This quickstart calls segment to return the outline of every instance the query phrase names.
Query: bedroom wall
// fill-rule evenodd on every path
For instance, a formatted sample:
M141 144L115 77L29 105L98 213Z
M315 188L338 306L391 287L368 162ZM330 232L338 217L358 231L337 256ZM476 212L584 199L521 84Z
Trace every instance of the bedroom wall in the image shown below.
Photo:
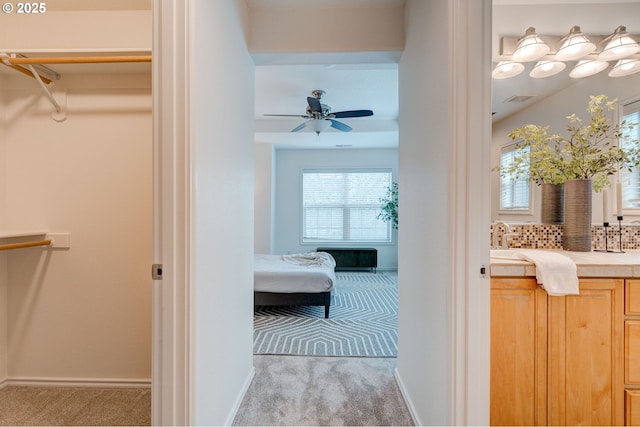
M395 181L398 173L398 149L326 150L298 150L276 149L275 210L273 244L273 253L280 254L314 251L318 244L301 244L301 220L300 216L301 196L301 170L307 168L352 168L379 167L392 168ZM394 230L393 244L363 244L359 246L373 247L378 248L378 269L397 269L398 264L397 245L397 235ZM351 244L346 246L358 246Z
M578 80L570 87L542 100L523 110L494 124L492 132L492 167L499 165L500 150L502 146L511 142L507 135L513 129L529 123L544 125L549 125L552 133L565 133L567 123L566 116L575 113L584 119L588 118L586 108L590 95L606 94L610 99L617 98L621 101L640 97L640 80L637 74L625 77L615 78L608 77L604 72L598 75ZM499 175L496 171L491 173L492 189L491 218L518 222L523 221L540 222L540 190L539 186L533 186L534 192L534 206L535 212L534 216L512 215L502 215L498 213L499 205ZM593 193L593 222L602 224L602 193ZM625 219L630 221L640 219L640 216L625 215ZM610 212L615 212L615 201L610 197Z
M272 189L275 182L274 176L275 172L275 151L272 144L264 143L255 143L254 180L255 189L254 238L254 252L259 253L268 254L272 252L273 218L275 204L273 202L274 193Z

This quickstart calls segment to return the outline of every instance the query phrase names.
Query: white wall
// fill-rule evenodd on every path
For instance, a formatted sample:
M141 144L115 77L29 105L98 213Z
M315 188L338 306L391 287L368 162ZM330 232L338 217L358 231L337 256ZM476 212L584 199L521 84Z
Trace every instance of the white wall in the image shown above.
M193 329L191 339L193 343L191 364L193 425L229 425L253 371L252 340L253 321L254 143L253 117L254 113L254 65L247 51L243 30L246 17L243 0L212 1L208 0L191 0L189 4L192 36L190 94L191 162L194 172L191 228L193 285L191 299Z
M447 44L434 35L447 35L448 6L446 1L431 2L409 1L406 15L408 23L405 48L399 67L400 108L399 185L403 191L399 195L399 202L402 207L402 221L412 227L399 227L399 269L398 274L399 288L399 338L398 373L415 407L420 423L427 425L450 425L452 387L450 376L454 357L450 343L453 331L450 316L452 293L449 267L451 263L451 217L449 211L449 129L442 125L448 122L446 114L449 103L448 78L440 73L438 58L446 58ZM425 104L424 99L439 99L440 105ZM430 86L429 81L439 81Z
M0 253L0 387L8 376L8 354L7 350L8 346L7 335L7 282L6 259L6 253ZM6 125L5 108L0 108L0 171L4 171L6 166L5 146L3 142L5 139L4 130ZM0 172L0 200L4 200L5 182L5 174ZM0 229L4 229L5 206L7 205L3 202L0 206ZM0 107L4 106L4 93L0 89ZM0 88L4 87L4 76L0 74ZM0 37L2 37L2 30L0 30Z
M589 116L586 110L590 95L606 94L610 99L617 98L621 101L640 96L640 80L637 74L625 77L611 78L604 73L578 80L570 87L551 96L541 100L530 107L504 119L494 124L492 141L492 168L499 164L500 147L513 141L508 136L510 131L525 124L549 125L551 133L566 134L567 116L574 113L586 120ZM525 221L540 222L540 188L534 185L534 206L535 212L533 216L511 215L499 215L499 172L492 172L492 219L499 219L511 221ZM593 193L593 215L592 219L594 224L603 222L602 193ZM610 196L610 212L614 212L615 202ZM614 120L613 111L609 116Z
M393 176L395 181L398 173L398 149L331 150L297 150L277 149L276 154L275 207L275 223L273 239L273 253L280 254L314 251L319 244L301 243L301 171L306 168L346 168L379 167L392 169ZM378 269L397 269L398 262L397 247L397 234L392 244L383 245L366 243L366 247L374 247L378 249Z
M272 253L273 219L275 205L273 199L275 193L273 190L275 182L275 151L272 144L262 143L255 143L255 161L254 172L255 182L254 245L254 252L267 254Z
M404 15L402 7L356 7L340 9L338 14L333 8L323 8L321 4L310 8L308 4L300 7L274 7L271 1L267 7L250 9L250 49L253 53L298 52L360 52L383 51L401 51L404 43L403 34Z
M4 171L6 182L4 227L10 229L43 229L71 234L70 250L24 249L7 252L8 314L8 371L10 380L150 382L151 301L149 271L151 260L151 109L150 76L66 76L56 84L58 90L67 90L67 121L59 123L51 119L52 108L32 79L20 75L7 78L3 88L5 117L3 146L7 161Z
M79 64L52 86L63 101L62 92L68 90L67 120L61 124L51 119L52 108L33 79L4 68L0 81L0 157L2 164L0 175L0 228L43 228L55 232L71 232L70 250L23 249L0 254L0 379L39 381L149 382L151 363L150 345L151 329L149 265L151 258L151 75L87 75ZM151 11L113 12L51 12L27 18L17 14L0 14L0 47L19 50L132 48L149 49L151 45Z
M406 44L400 64L400 109L399 174L401 223L409 226L399 228L399 345L397 376L419 425L488 425L489 389L489 280L480 276L480 265L488 262L488 243L483 230L488 226L488 175L490 127L489 114L490 3L473 0L408 0L406 13L407 25Z

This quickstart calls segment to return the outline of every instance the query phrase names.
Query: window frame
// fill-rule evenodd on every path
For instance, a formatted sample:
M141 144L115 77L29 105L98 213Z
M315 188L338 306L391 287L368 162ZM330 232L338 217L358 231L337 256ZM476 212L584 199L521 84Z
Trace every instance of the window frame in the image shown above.
M327 239L307 240L305 237L305 232L304 179L305 173L384 173L389 175L389 188L396 178L391 167L350 167L322 168L311 167L300 169L300 195L299 210L300 232L299 236L300 244L304 246L330 245L334 245L338 247L347 247L351 245L361 246L364 245L380 246L385 245L394 245L396 234L390 222L384 222L387 229L388 240L333 240Z
M623 169L618 171L617 178L622 184L622 216L640 216L640 202L637 202L639 206L629 206L628 201L629 199L624 195L630 190L625 190L625 184L628 174L635 176L636 182L640 182L640 169L636 168L633 172L630 173ZM638 119L637 123L634 127L634 131L640 134L640 95L637 95L618 103L618 121L621 123L627 115L631 114L638 113ZM618 144L622 144L623 140L621 137ZM638 199L640 199L640 194L638 194Z
M534 206L534 199L533 182L527 179L528 183L528 206L526 209L518 208L503 208L502 203L502 196L503 180L501 174L498 175L498 215L508 215L533 216L535 211ZM502 156L507 152L516 152L516 147L519 141L505 143L500 147L499 160L500 167L502 164ZM513 185L517 181L511 181Z

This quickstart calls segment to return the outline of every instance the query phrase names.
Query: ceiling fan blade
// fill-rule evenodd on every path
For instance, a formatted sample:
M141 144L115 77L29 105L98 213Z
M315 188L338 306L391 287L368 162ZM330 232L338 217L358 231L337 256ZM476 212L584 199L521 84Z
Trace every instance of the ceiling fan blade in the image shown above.
M306 115L297 115L279 114L264 114L264 116L268 116L287 117L296 117L307 118L311 118L310 116Z
M312 97L307 97L308 104L311 109L312 112L317 113L322 113L322 106L320 100L316 98Z
M343 111L331 113L334 117L339 118L346 118L359 117L372 116L374 111L370 110L352 110L350 111Z
M345 124L335 120L331 119L331 127L344 132L348 132L352 130L353 129L349 126Z
M303 122L303 123L299 125L290 131L293 132L297 132L305 128L307 124L307 122Z

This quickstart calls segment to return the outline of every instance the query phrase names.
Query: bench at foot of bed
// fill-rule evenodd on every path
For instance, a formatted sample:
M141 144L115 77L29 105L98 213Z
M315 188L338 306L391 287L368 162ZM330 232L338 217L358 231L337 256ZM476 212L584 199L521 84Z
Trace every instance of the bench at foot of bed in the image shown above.
M325 306L325 318L329 318L330 305L331 299L331 292L313 293L282 293L260 292L254 292L254 306L305 306L309 305L316 306Z

